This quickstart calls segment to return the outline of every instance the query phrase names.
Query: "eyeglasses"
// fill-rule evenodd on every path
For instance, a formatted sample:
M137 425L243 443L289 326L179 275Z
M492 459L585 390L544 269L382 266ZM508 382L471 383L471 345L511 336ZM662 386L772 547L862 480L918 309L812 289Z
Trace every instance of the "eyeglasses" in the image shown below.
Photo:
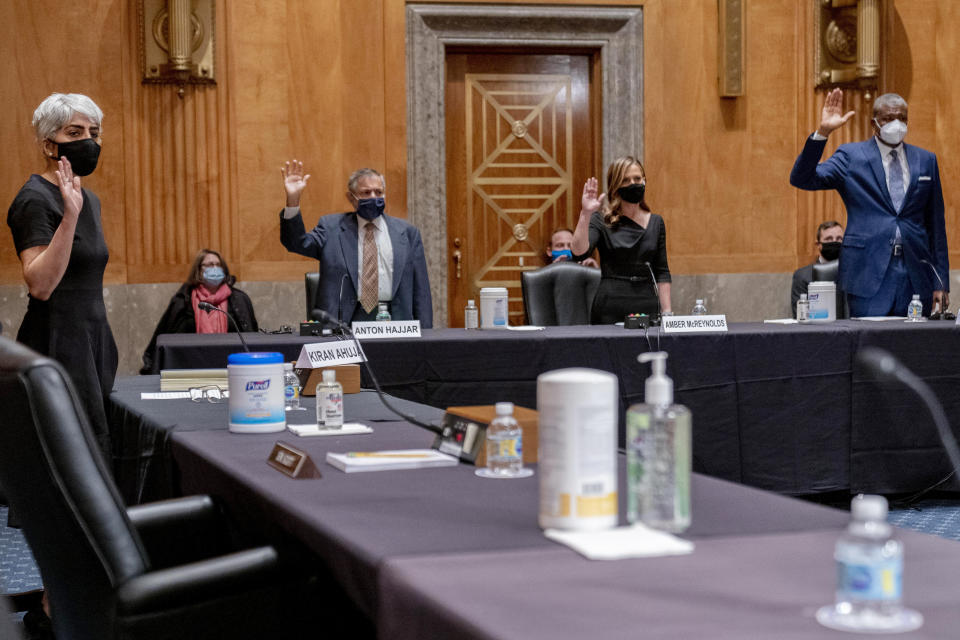
M217 386L206 386L204 387L195 387L189 389L190 399L194 402L200 402L205 399L211 403L221 403L229 394Z

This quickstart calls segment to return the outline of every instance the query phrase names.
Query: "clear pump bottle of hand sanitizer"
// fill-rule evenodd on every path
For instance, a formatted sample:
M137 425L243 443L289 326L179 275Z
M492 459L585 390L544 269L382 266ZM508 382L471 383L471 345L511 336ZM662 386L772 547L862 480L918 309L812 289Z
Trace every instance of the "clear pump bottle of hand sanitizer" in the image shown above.
M675 533L684 531L691 523L690 492L692 448L691 443L691 413L684 405L673 404L673 381L665 375L667 352L642 353L637 360L652 363L652 374L645 382L645 403L630 406L626 416L627 442L627 516L629 523L640 521L653 528Z

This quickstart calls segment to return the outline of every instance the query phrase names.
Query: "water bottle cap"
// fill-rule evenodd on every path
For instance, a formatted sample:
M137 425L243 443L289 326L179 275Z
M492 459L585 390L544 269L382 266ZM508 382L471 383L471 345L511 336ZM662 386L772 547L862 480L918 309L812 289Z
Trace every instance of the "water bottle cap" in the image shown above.
M920 297L919 294L913 294L912 299L915 300L919 300Z
M467 306L470 307L474 307L475 305L475 300L473 299L469 299L467 302Z
M888 514L888 504L885 497L877 495L864 495L862 494L855 497L851 503L851 512L854 519L864 521L876 521L885 522Z
M327 383L336 381L336 371L332 369L327 369L322 372L322 378L323 382Z
M808 298L808 294L804 293L801 293L800 296L800 300L807 300Z
M703 303L703 299L696 299L696 305L702 305Z
M501 416L512 415L514 408L514 404L511 402L498 402L495 406L496 415Z
M283 367L285 372L286 371L292 371L293 369L293 363L289 362L284 362Z

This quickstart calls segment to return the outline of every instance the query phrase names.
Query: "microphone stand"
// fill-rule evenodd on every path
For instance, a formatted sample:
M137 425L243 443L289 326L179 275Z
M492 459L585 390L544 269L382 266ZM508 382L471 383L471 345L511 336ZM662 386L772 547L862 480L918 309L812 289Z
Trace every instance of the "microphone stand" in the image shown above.
M960 450L943 408L933 392L925 382L901 363L891 353L876 347L866 347L857 352L856 359L860 363L881 382L888 385L899 384L908 388L920 399L930 414L953 468L949 474L931 487L913 497L918 498L928 491L941 484L960 471Z
M650 273L654 289L658 307L658 328L657 339L658 345L657 349L660 350L660 332L663 326L663 316L658 284L652 267L649 261L645 261L644 263Z
M237 334L239 337L245 351L250 353L250 350L236 322L229 313L220 309L220 308L207 302L201 301L197 303L199 308L208 312L215 311L222 313L228 318L228 327L230 322L232 322Z
M403 419L442 437L449 436L449 429L445 429L439 426L423 422L397 409L388 402L371 367L360 342L353 333L349 325L335 318L325 310L316 307L311 314L313 318L335 325L346 335L352 337L363 359L363 363L373 383L379 398L386 408Z

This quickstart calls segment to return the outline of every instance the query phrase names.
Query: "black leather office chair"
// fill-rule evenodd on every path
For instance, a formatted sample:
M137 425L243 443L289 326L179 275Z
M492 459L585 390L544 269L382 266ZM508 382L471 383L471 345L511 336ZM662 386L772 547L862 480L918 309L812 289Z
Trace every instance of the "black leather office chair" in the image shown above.
M306 304L305 311L305 319L308 320L312 319L311 313L315 307L316 298L320 280L320 274L318 271L306 272L304 277L305 291L305 300Z
M102 458L72 384L60 365L9 339L0 336L0 395L5 406L0 421L0 480L36 559L50 600L55 635L60 638L101 640L119 638L274 638L279 628L287 632L286 606L297 602L300 582L287 580L275 548L267 546L216 556L226 540L214 503L208 496L195 496L125 509Z
M813 281L822 281L838 283L838 271L839 260L834 260L823 263L815 263L813 266ZM836 307L837 319L849 319L849 311L845 293L837 283L836 294Z
M558 262L537 270L523 272L521 277L522 293L527 320L531 325L548 326L589 324L591 308L600 280L600 270L568 262Z

